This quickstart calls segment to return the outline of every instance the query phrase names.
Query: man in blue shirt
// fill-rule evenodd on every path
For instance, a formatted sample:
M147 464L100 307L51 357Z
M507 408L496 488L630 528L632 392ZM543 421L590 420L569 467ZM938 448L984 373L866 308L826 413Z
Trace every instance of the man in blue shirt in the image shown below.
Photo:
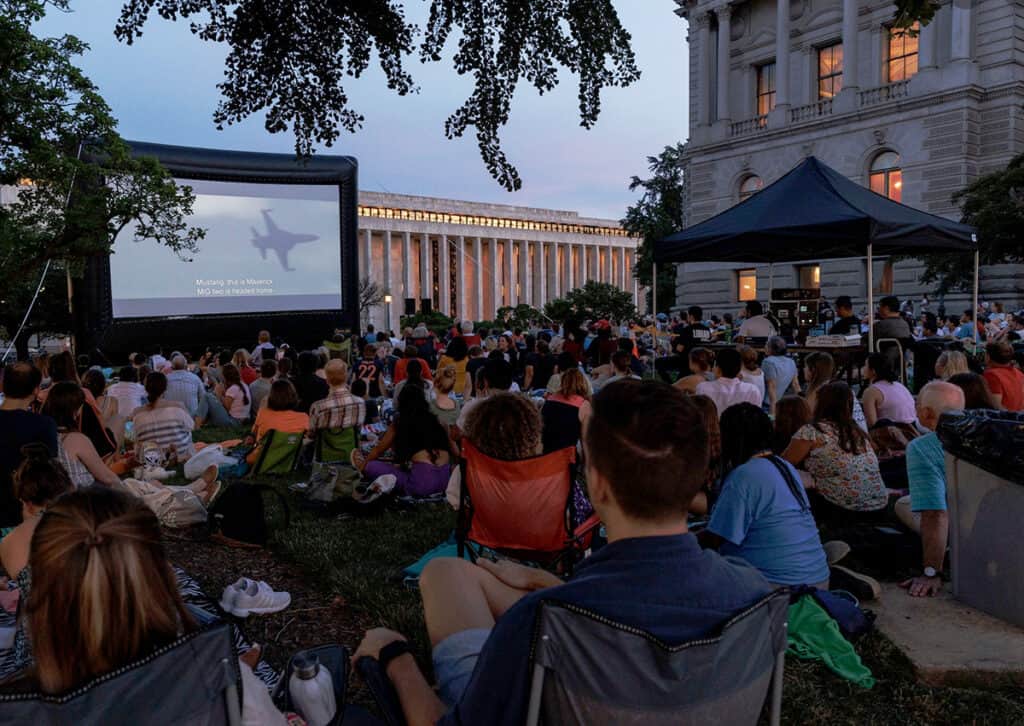
M767 341L765 350L766 356L762 363L762 367L765 383L765 391L764 406L770 415L774 417L776 402L792 389L794 393L798 392L797 366L793 360L787 356L787 345L785 339L779 336L772 336Z
M595 397L584 437L589 495L607 530L608 544L582 563L567 583L546 572L505 562L473 564L453 558L433 560L424 571L420 584L440 697L432 689L403 645L404 637L386 629L369 631L353 657L378 657L397 690L408 724L503 724L519 726L525 721L529 692L531 634L540 603L547 599L579 605L616 622L647 631L672 646L716 632L729 618L771 592L771 586L753 567L701 549L686 527L687 506L706 479L709 440L697 407L679 390L660 382L628 379L610 384Z
M934 430L942 413L955 410L962 410L965 405L964 393L958 386L944 381L933 381L923 388L917 399L917 413L920 424L932 432L915 439L907 446L906 461L910 495L897 501L895 511L900 520L909 528L921 535L923 555L923 575L901 582L911 596L918 597L936 595L942 588L942 573L948 537L948 522L946 493L945 454L941 443Z

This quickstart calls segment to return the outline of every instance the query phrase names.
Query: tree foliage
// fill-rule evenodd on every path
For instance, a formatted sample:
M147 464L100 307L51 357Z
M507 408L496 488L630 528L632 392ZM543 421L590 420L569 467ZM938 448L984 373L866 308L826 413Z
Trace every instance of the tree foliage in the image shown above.
M74 275L87 257L108 253L115 235L134 222L136 240L149 239L185 256L195 252L204 232L187 224L194 197L189 188L176 186L172 177L154 159L135 159L119 135L110 110L90 80L73 63L88 48L75 37L44 38L35 36L32 26L44 17L47 3L65 11L68 0L0 0L0 185L17 185L18 191L11 203L0 206L0 298L16 305L29 300L47 261L57 261ZM48 294L62 295L66 306L66 285L46 285Z
M362 327L365 328L369 321L368 317L370 309L384 304L386 294L383 288L368 276L364 276L359 280L358 287L358 311Z
M637 312L631 294L610 283L589 281L582 287L571 290L562 298L557 298L547 303L544 310L545 315L556 322L606 319L612 321L628 321L637 318Z
M526 330L530 328L532 323L543 323L545 314L535 308L523 302L515 306L503 306L497 310L495 321L505 329L514 329Z
M646 179L633 176L630 183L630 191L643 190L640 199L628 208L621 224L630 235L641 238L634 274L643 286L651 288L653 271L653 249L656 242L684 227L684 181L681 161L683 152L682 143L672 146L666 146L658 156L648 157L648 167L652 175ZM676 277L674 265L662 265L658 272L657 301L659 310L654 312L669 310L675 303ZM649 291L647 302L649 310L653 302Z
M456 73L473 77L473 93L445 120L445 136L456 139L473 127L482 159L492 176L508 190L521 188L520 176L501 148L500 130L509 120L513 95L522 80L543 94L556 88L562 67L579 77L578 94L581 124L589 129L599 117L601 92L605 87L629 85L639 77L628 33L622 26L611 0L431 0L429 19L423 31L406 21L404 4L399 0L289 0L283 3L260 0L126 0L114 33L127 44L139 38L152 12L167 20L189 19L192 32L204 41L228 44L224 81L218 85L223 97L213 115L219 128L265 111L264 127L271 133L293 130L298 155L310 155L316 145L332 146L343 130L353 132L363 124L363 116L351 107L342 83L346 77L358 78L367 68L375 51L389 87L401 96L418 90L404 62L417 48L421 62L441 61L450 38L457 43L451 62Z
M984 265L1024 262L1024 153L1012 159L1005 169L982 176L953 197L962 208L962 221L975 227L977 231L980 263ZM973 284L973 257L968 254L936 254L925 257L926 268L922 276L923 282L936 284L939 293L968 288Z

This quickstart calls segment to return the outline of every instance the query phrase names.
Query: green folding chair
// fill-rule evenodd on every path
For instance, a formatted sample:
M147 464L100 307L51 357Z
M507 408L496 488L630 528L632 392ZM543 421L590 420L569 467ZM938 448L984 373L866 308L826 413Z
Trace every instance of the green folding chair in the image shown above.
M360 427L354 426L346 428L321 429L316 432L314 454L314 463L349 463L352 451L358 447Z
M287 474L293 471L298 467L303 443L303 433L285 433L275 430L270 430L262 438L259 445L260 452L256 462L251 471L251 475L272 474Z

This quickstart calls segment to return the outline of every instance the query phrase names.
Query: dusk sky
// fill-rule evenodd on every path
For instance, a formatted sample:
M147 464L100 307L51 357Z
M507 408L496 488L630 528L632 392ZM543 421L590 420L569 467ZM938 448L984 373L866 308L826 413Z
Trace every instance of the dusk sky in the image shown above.
M563 71L560 88L543 97L521 82L509 124L502 133L504 148L523 176L523 189L508 194L489 176L479 156L471 128L464 139L449 141L443 135L444 120L469 94L470 84L451 69L450 54L441 62L422 66L415 56L406 65L420 87L420 94L400 97L386 88L382 74L373 63L361 79L347 79L345 87L353 107L365 116L364 127L354 135L344 133L329 153L351 154L359 159L361 189L571 210L587 215L619 219L636 196L627 190L630 176L646 174L646 158L667 145L685 140L687 97L686 23L672 13L676 6L672 0L616 0L615 6L631 35L642 78L630 88L605 90L599 123L590 132L579 126L575 78ZM224 49L191 36L187 22L168 23L153 14L142 37L131 47L115 41L113 29L121 4L118 0L73 0L70 15L53 11L36 29L41 35L74 34L92 46L80 63L112 107L124 138L171 144L269 152L293 152L292 135L266 133L261 115L219 133L210 119L220 96L214 85L222 78ZM407 0L408 19L422 26L429 4L424 0Z

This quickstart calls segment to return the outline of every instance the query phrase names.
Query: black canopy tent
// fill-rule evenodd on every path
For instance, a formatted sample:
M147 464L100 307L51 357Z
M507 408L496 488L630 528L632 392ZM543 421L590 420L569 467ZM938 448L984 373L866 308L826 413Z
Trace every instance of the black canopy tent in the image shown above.
M976 311L978 292L978 248L974 228L896 202L857 184L812 156L807 158L780 179L733 207L699 224L671 235L656 243L653 263L716 262L768 263L867 256L868 309L874 310L872 260L876 245L890 255L911 255L940 250L974 252L974 306ZM873 327L869 335L869 346L874 348Z

